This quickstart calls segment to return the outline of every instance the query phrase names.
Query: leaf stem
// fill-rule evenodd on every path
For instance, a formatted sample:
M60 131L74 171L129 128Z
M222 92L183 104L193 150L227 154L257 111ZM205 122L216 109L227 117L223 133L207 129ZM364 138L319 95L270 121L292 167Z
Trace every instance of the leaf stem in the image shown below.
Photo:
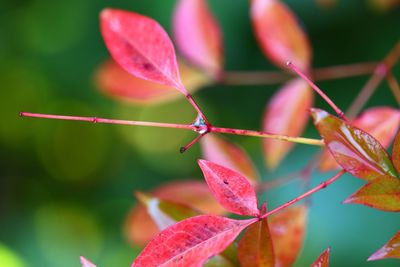
M396 79L392 72L389 72L387 76L386 77L389 87L393 94L398 104L399 106L400 104L400 88L399 84Z
M287 62L288 67L290 68L296 73L311 86L314 90L315 91L330 105L338 115L341 118L347 121L347 119L342 110L336 106L336 105L320 88L308 77L291 62Z
M210 125L210 124L207 119L203 112L202 111L199 106L195 101L192 95L188 93L188 94L185 95L185 96L189 102L194 108L197 112L199 116L200 115L203 119L206 125Z
M337 174L308 191L301 195L295 198L276 208L264 214L259 219L263 219L297 202L325 188L337 180L347 171L344 170L339 171Z

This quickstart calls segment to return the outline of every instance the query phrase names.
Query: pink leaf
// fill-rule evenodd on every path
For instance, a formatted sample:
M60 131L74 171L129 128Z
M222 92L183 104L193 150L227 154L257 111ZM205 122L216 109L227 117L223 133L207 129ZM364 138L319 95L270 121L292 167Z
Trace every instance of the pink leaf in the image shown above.
M223 217L206 215L193 217L180 222L166 229L157 235L144 249L133 263L131 267L173 267L177 266L194 267L199 267L211 257L223 251L232 242L243 229L255 221L257 219L243 220L235 220Z
M368 258L368 261L379 260L383 259L392 258L400 259L400 231L398 231L384 246L374 253Z
M329 262L330 248L328 248L321 254L311 266L312 267L329 267Z
M204 160L199 160L198 163L203 172L206 181L211 191L220 204L230 212L241 215L254 216L258 216L260 213L257 206L257 199L255 191L247 179L240 174L232 170L211 162Z
M182 84L180 77L174 49L172 43L164 29L155 21L147 17L131 12L120 10L107 8L101 12L101 31L106 45L115 61L119 63L126 71L139 78L173 87L177 89L186 95L187 91Z
M96 267L96 265L95 265L82 256L81 255L80 259L82 267Z
M185 57L196 65L215 76L222 70L223 59L222 36L218 24L209 10L206 0L179 0L174 14L173 27L176 43L179 49Z
M305 81L301 79L295 79L284 85L273 97L269 102L264 114L263 123L263 131L273 133L291 136L299 136L303 131L307 124L309 116L309 110L313 103L313 93ZM270 139L263 139L263 148L267 166L271 169L275 169L280 162L293 146L294 143Z

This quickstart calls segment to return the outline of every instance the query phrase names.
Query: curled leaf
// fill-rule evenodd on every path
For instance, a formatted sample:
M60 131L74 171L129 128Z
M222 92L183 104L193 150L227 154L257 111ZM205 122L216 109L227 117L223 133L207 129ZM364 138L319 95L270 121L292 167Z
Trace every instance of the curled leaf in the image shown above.
M259 211L257 205L257 197L254 189L245 177L234 171L209 161L203 160L199 160L198 162L207 183L212 193L220 204L230 212L241 215L254 216L259 216Z
M240 173L247 178L254 184L256 184L258 179L258 175L254 166L250 158L246 152L239 146L233 143L229 142L222 138L216 135L211 133L203 137L201 141L203 155L206 160L211 161L218 164L236 171Z
M290 60L292 62L298 67L304 71L310 70L312 52L309 41L303 30L300 26L294 14L284 3L279 0L251 0L251 18L255 34L265 56L276 65L282 68L286 68L286 62Z
M400 128L396 135L395 140L393 144L392 155L392 160L395 167L398 173L400 173Z
M217 76L222 69L223 61L223 51L222 38L219 26L210 11L206 1L202 0L179 0L174 13L173 28L174 35L177 46L181 53L190 61L197 66L203 69L212 75Z
M224 250L237 236L243 229L252 223L254 219L240 221L218 216L202 215L184 220L175 224L161 232L153 239L150 242L139 255L133 263L131 267L154 267L158 266L167 267L180 266L195 267L200 266L212 256L217 254Z
M96 267L96 265L95 265L88 260L82 256L81 255L80 259L82 267Z
M400 210L400 179L387 175L376 178L365 185L355 193L345 200L344 203L349 203L360 204L368 206L372 208L378 209L386 211L399 212Z
M368 261L379 260L389 258L395 258L400 259L400 231L398 231L384 246L374 253L368 258Z
M283 210L271 216L269 222L270 231L272 238L275 256L275 266L288 267L292 265L296 259L302 246L306 224L307 207L303 205L298 205Z
M314 119L314 123L317 128L327 147L332 155L341 166L346 171L359 178L371 181L372 180L383 175L398 176L387 153L380 143L373 137L369 134L330 114L323 110L317 109L312 109L312 115Z
M124 69L131 74L139 78L176 88L185 95L188 93L182 84L180 77L173 44L164 29L154 20L145 16L122 10L106 8L102 11L100 16L101 22L101 32L107 47L113 58Z
M307 124L310 109L313 103L313 93L305 81L301 79L294 79L283 86L272 98L269 102L265 111L263 119L263 131L273 133L291 136L299 136L303 131ZM275 169L280 162L293 146L294 143L270 139L263 139L263 148L267 166L271 169Z
M267 219L264 219L260 221L253 224L246 229L242 237L239 242L238 251L238 256L241 266L246 267L274 267L274 254L272 242Z
M327 248L316 260L311 266L312 267L329 267L329 262L330 248Z

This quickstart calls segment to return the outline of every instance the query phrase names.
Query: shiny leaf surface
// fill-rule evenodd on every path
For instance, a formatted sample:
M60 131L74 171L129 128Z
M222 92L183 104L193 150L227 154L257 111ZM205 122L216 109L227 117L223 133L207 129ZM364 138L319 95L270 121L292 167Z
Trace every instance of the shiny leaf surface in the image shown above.
M360 204L368 206L372 208L378 209L386 211L400 211L400 179L390 176L382 176L371 181L360 189L355 193L345 200L344 203L349 203Z
M331 115L325 111L318 109L312 109L312 115L314 119L314 123L317 128L327 147L333 156L343 169L355 176L362 179L368 180L372 180L380 176L385 175L398 176L387 153L380 143L373 137L367 133L334 116Z
M259 216L259 211L257 205L257 197L254 189L246 178L240 174L230 169L206 160L199 160L198 162L207 183L211 191L219 203L229 211L236 214L251 216Z
M193 217L177 223L158 234L144 249L133 263L131 267L153 267L182 266L193 267L202 266L210 257L219 253L225 249L237 236L241 231L256 219L238 221L224 217L205 215L200 216Z
M381 248L370 256L367 261L379 260L389 258L393 258L400 259L400 231L399 231Z
M267 219L263 219L262 221L258 221L247 228L239 242L238 251L238 256L241 266L246 267L274 267L274 254L272 242Z
M263 119L263 131L278 134L293 136L300 136L307 124L310 109L313 103L313 92L304 80L298 79L294 79L283 86L272 98L269 102L265 111ZM276 168L281 161L294 145L292 142L287 142L271 139L263 139L263 149L267 166L271 169Z
M317 259L311 266L312 267L329 267L329 262L330 248L329 248L325 250Z

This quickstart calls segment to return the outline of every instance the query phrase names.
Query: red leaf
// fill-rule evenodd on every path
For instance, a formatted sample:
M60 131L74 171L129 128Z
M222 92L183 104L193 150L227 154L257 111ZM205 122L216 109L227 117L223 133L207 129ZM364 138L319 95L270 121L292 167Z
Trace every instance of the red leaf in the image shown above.
M210 11L207 4L207 1L201 0L179 0L175 10L173 24L174 36L179 49L185 57L196 65L205 70L214 76L217 76L222 69L223 59L223 49L221 32L217 23Z
M259 216L259 211L257 205L257 198L254 189L245 177L234 171L214 163L204 160L199 160L198 162L207 183L212 193L220 204L230 212L241 215L254 216Z
M399 130L396 135L395 140L393 145L392 156L392 160L395 167L398 173L400 173L400 130Z
M368 133L378 140L383 147L386 148L389 146L395 136L400 124L400 110L389 107L375 107L366 110L358 117L352 122L352 125ZM328 171L336 169L340 167L328 151L324 151L324 153L321 158L320 165L319 167L321 171Z
M291 136L299 136L303 131L307 124L310 109L313 103L313 93L305 81L301 79L295 79L284 85L273 97L268 104L263 119L263 131L273 133ZM263 139L263 148L267 166L271 169L275 169L280 162L293 146L294 143L270 139Z
M250 158L246 152L239 146L215 135L211 133L203 137L201 141L203 154L204 158L208 160L218 164L236 171L240 173L247 178L254 184L256 184L258 180L258 175L254 166Z
M303 243L306 224L306 220L307 210L306 206L300 205L298 206L293 206L285 209L271 216L269 221L270 231L273 243L275 255L275 266L288 267L292 265L296 259Z
M131 12L109 8L101 11L101 31L106 45L115 61L119 63L126 71L139 78L176 88L186 96L187 92L182 83L179 74L174 48L167 34L161 26L155 21L150 18Z
M367 180L372 180L380 176L385 175L398 176L387 153L380 143L373 137L367 133L334 116L331 115L325 111L318 109L312 109L312 114L315 124L327 147L333 156L343 169L355 176Z
M374 253L368 258L368 261L378 260L390 258L400 258L400 231L398 231L384 246Z
M182 96L175 88L138 78L125 71L119 64L112 60L108 60L99 66L96 72L96 84L100 91L109 96L118 100L130 102L137 104L153 104L167 101ZM187 65L182 62L178 61L182 80L189 92L192 93L209 83L208 77L199 71Z
M382 210L387 211L400 211L400 179L389 176L380 176L382 177L376 178L365 185L355 193L345 200L344 203L352 203L365 205L373 208Z
M329 248L325 250L317 259L311 266L312 267L329 267L329 262L330 248Z
M255 223L247 228L245 232L239 242L238 252L238 256L241 266L246 267L274 267L274 254L272 241L268 225L267 219L263 219L263 220Z
M82 256L81 255L80 259L82 267L96 267L96 265L95 265L86 259Z
M286 69L286 62L290 60L292 62L298 67L304 71L306 71L310 68L311 60L311 49L309 41L306 35L300 26L294 14L285 4L278 0L251 0L251 16L254 32L265 56L276 65L282 68Z
M157 235L144 249L133 263L131 267L154 267L158 266L162 267L175 266L195 267L200 266L212 256L217 254L224 250L237 236L242 230L257 219L244 220L240 221L218 216L202 215L201 216L193 217L180 222L166 229Z

